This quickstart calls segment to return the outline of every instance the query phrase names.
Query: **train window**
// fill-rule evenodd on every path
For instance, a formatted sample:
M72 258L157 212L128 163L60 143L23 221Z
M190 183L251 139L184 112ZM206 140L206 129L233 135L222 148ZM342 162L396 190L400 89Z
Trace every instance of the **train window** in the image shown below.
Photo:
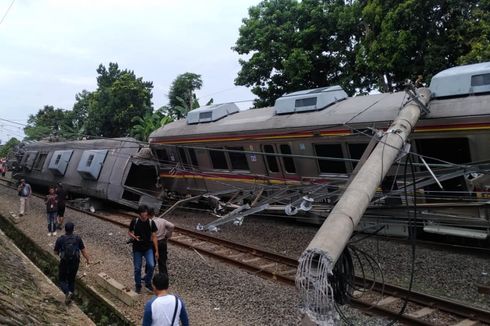
M41 170L44 164L47 157L47 153L41 153L43 154L39 154L39 155L33 168L33 169L40 170Z
M368 145L367 143L350 143L352 144L348 144L349 154L350 152L350 158L353 159L359 160L361 158L365 151ZM357 166L358 162L356 161L352 161L352 165L354 169Z
M178 150L181 161L184 166L190 165L189 164L185 151L185 149L181 147L178 147Z
M471 78L471 86L478 86L489 85L490 83L490 74L486 73L488 74L473 75Z
M223 151L209 150L209 152L212 163L214 169L222 169L226 170L228 169L228 165L226 159L225 154Z
M92 162L94 158L94 156L92 153L88 158L86 162L86 166L88 167L91 166Z
M417 152L423 155L452 163L459 164L471 162L471 158L468 139L466 138L440 138L438 139L420 139L416 140ZM440 161L427 158L424 158L427 163L441 163Z
M296 173L296 170L293 158L291 157L282 157L284 168L287 173ZM288 155L292 154L291 147L287 144L281 144L280 147L280 151L282 154L286 154Z
M159 161L159 163L165 163L163 164L169 163L170 160L166 149L159 149L155 151L158 159Z
M38 151L27 151L23 157L21 163L23 166L29 170L33 168L35 160L37 156Z
M315 147L316 155L321 157L343 158L342 148L340 144L316 144ZM321 174L322 173L346 173L346 166L344 161L339 161L325 160L319 159L318 161Z
M270 172L279 172L279 166L277 161L277 157L275 156L266 155L265 158L266 156L267 165ZM275 155L275 150L273 146L274 145L264 145L263 148L264 152L267 153L274 153Z
M72 155L73 151L74 150L56 150L58 151L54 151L48 165L48 170L49 170L53 173L59 176L63 176L65 173Z
M244 153L232 152L228 152L228 155L230 160L231 166L233 170L244 170L248 171L250 170L246 156ZM234 151L243 151L243 147L227 147L227 149Z
M198 162L196 154L194 149L192 148L188 148L189 155L191 160L191 162L194 167L198 167Z

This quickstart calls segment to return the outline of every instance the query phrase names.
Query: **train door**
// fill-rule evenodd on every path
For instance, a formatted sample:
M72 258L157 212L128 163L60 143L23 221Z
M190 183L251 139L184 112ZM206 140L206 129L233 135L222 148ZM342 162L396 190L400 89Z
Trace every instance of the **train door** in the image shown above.
M179 145L178 150L179 156L184 170L184 174L187 185L187 189L193 193L199 193L206 192L206 187L205 182L202 178L199 172L199 164L195 148L181 147Z
M271 177L278 178L283 180L292 179L297 179L297 172L295 162L293 158L288 156L264 155L264 159L266 163L267 172ZM281 144L267 144L263 145L263 152L271 154L278 154L291 155L292 153L291 145L288 143Z
M284 180L284 175L281 168L278 155L279 153L275 144L265 144L261 146L264 153L263 157L264 157L266 169L266 173L265 174L269 176L273 179L277 179ZM272 155L266 155L268 154L274 154Z

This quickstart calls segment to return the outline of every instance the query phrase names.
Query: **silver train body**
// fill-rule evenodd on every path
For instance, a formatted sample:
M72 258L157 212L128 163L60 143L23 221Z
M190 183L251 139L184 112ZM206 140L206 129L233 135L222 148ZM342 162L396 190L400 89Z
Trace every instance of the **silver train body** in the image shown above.
M224 192L234 188L243 192L265 189L268 194L279 188L331 184L333 192L342 188L356 170L356 166L370 148L377 134L384 132L409 98L405 92L350 97L338 86L288 94L277 100L275 106L261 109L241 111L232 103L204 107L191 111L187 117L164 126L150 135L150 147L159 160L161 185L173 193L187 195ZM486 239L489 235L490 221L488 200L490 192L489 164L490 154L490 62L447 69L433 77L430 87L432 95L427 112L416 125L406 149L414 154L415 172L420 216L426 214L423 227L429 232ZM406 201L401 190L407 188L403 178L403 164L391 167L390 175L379 188L379 195L360 227L367 227L377 221L378 217L388 220L406 216ZM325 196L313 204L328 211L336 197ZM392 226L392 233L406 234L406 225ZM282 198L268 209L285 206ZM415 200L412 192L408 202ZM406 159L401 154L400 163ZM230 193L227 198L238 195ZM472 230L466 232L468 225Z
M89 197L92 201L89 206L95 205L98 200L114 202L127 207L136 208L142 203L159 209L162 201L156 196L158 183L158 168L154 160L148 159L149 152L148 148L131 138L114 139L87 140L63 142L36 142L24 145L24 152L17 173L18 177L25 177L29 183L35 186L49 186L61 182L67 192L77 197Z

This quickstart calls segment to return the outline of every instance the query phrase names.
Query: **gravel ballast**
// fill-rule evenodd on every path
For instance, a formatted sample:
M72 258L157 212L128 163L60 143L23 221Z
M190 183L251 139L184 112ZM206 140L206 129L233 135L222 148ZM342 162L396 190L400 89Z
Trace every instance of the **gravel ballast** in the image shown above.
M169 270L171 282L171 292L179 295L185 301L192 325L299 325L301 318L298 308L298 295L294 287L267 280L233 266L173 245L169 245ZM126 286L134 288L131 246L126 244L128 230L83 213L67 209L66 220L76 223L75 232L83 238L93 262L102 263L87 267L82 265L78 275L87 275L81 280L94 286L97 273L104 272ZM489 261L474 256L463 261L464 255L451 255L418 249L416 284L421 289L435 289L439 283L448 284L438 290L449 296L463 300L470 297L480 306L488 305L488 300L472 290L472 284L483 279L482 272L490 270ZM214 235L263 248L293 257L299 256L316 232L315 228L250 217L239 228L230 224ZM398 280L402 286L407 277L409 250L401 245L388 242L369 240L361 243L364 249L372 251L386 270L385 277L390 283ZM16 225L48 251L52 252L55 238L47 236L44 202L38 198L32 198L30 211ZM199 223L206 223L214 218L203 214L177 212L167 218L176 224L194 228ZM151 294L142 294L134 307L129 307L112 298L118 309L135 323L140 324L144 303L150 298ZM15 190L0 187L1 198L0 211L3 215L18 211L18 198ZM388 321L366 316L353 309L344 308L354 325L384 325ZM451 272L449 266L454 266L458 270ZM425 277L428 285L421 284ZM453 277L459 273L457 283Z

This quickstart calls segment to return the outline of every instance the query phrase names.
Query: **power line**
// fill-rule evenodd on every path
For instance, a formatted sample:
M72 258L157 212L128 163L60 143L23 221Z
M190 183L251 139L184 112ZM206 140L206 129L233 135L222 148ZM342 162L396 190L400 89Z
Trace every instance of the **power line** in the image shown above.
M0 118L1 121L5 121L13 124L19 125L25 127L23 126L27 126L28 125L24 124L11 120Z
M13 5L15 1L16 0L12 0L11 4L10 4L5 13L0 21L0 25L2 24L9 12Z

